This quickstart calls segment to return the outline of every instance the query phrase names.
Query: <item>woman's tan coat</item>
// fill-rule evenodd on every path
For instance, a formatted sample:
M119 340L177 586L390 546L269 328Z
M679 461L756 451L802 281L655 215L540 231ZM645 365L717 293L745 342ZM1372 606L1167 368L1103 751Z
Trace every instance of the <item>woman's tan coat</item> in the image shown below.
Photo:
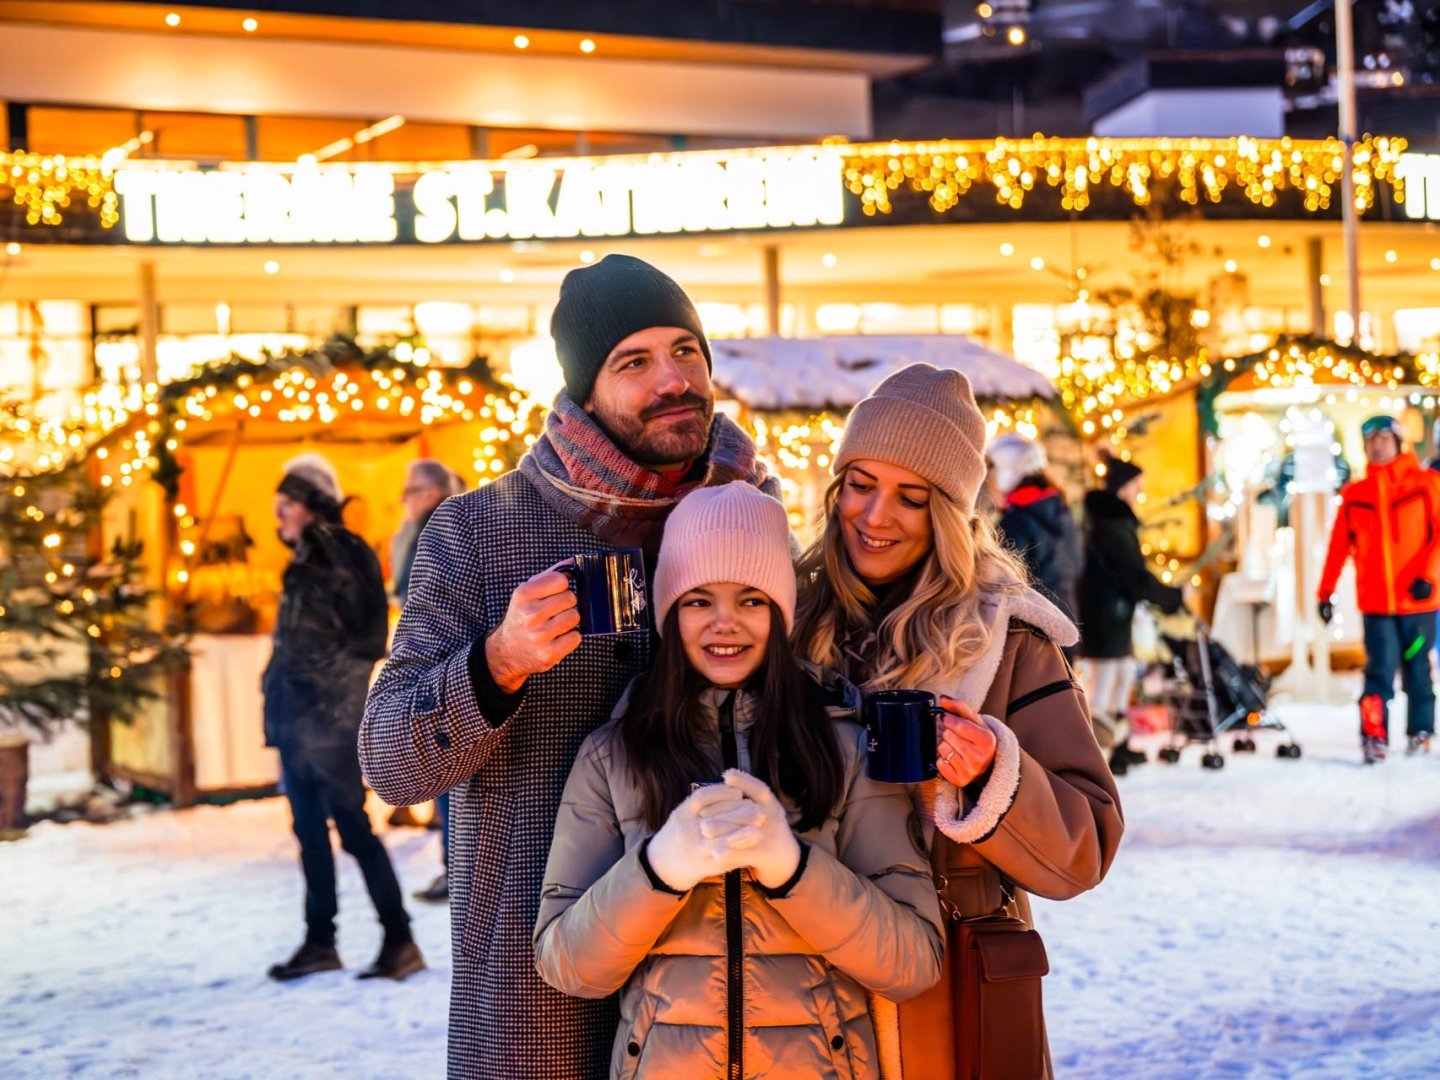
M741 963L741 1076L769 1080L845 1080L880 1076L866 990L898 1001L930 988L940 973L943 928L922 830L905 788L871 782L864 771L864 730L850 720L836 719L845 777L843 802L820 828L798 835L808 850L799 879L783 897L763 889L744 872L740 876L738 923L730 926L738 951L727 947L727 910L723 877L710 878L682 897L656 888L639 856L649 834L613 722L586 739L566 785L545 876L535 940L536 965L544 981L568 994L597 998L620 990L621 1021L612 1056L611 1077L709 1080L730 1075L728 960ZM733 704L739 766L747 771L751 700L743 691ZM721 772L719 723L723 692L706 692L714 773Z
M933 869L962 918L991 914L1005 902L1003 886L1010 892L1009 911L1031 923L1027 892L1061 901L1099 885L1115 856L1123 830L1123 819L1112 774L1094 737L1085 699L1059 647L1076 641L1075 627L1052 605L1030 589L995 595L981 606L992 626L992 648L965 672L925 688L961 700L981 714L997 737L997 754L989 779L976 791L959 791L942 781L926 786L936 832L932 849ZM876 1009L886 1080L957 1080L954 1050L957 1004L952 997L950 968L955 950L947 949L945 974L931 989L891 1010L881 1002Z

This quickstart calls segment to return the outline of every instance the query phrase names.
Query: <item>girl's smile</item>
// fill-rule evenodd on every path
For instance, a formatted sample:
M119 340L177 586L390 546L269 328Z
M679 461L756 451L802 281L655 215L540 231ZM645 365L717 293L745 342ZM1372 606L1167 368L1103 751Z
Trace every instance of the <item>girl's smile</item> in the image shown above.
M716 583L691 590L680 597L678 606L680 636L689 665L705 680L715 687L732 688L744 685L763 662L771 625L770 601L764 592L752 587L731 583Z

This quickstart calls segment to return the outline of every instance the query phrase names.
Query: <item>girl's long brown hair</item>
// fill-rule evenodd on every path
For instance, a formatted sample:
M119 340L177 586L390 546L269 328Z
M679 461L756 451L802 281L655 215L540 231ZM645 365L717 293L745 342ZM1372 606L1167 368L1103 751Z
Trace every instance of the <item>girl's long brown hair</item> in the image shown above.
M779 608L771 601L771 627L764 655L747 688L756 698L749 743L752 772L800 809L799 832L819 826L837 807L843 792L843 767L832 721L826 713L820 688L799 667L787 639L785 623ZM706 732L699 698L710 686L690 667L680 636L677 604L667 614L659 647L651 666L632 689L629 707L616 726L632 781L640 791L642 814L649 828L658 831L675 807L689 795L692 783L716 778L721 766L705 753Z

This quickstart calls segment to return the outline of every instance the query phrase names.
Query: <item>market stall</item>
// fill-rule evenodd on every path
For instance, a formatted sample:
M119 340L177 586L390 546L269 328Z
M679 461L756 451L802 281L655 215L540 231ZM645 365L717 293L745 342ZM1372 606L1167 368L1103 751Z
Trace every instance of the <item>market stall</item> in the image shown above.
M1239 655L1273 663L1289 661L1298 671L1328 671L1331 650L1358 655L1362 640L1351 567L1347 566L1335 594L1336 616L1327 630L1314 615L1315 595L1336 506L1335 494L1350 477L1362 475L1366 464L1359 426L1378 412L1398 417L1406 430L1406 443L1424 459L1434 451L1427 438L1437 402L1436 358L1405 354L1379 356L1316 338L1290 338L1256 353L1224 362L1197 390L1201 424L1213 446L1213 468L1227 494L1218 512L1235 523L1235 566L1221 581L1214 618L1217 633Z
M260 689L283 571L290 555L273 529L273 493L286 461L304 451L320 452L334 464L347 496L346 523L377 551L388 573L389 540L401 522L400 496L409 462L425 457L443 460L473 485L487 482L514 464L537 431L538 416L524 396L496 381L482 359L462 368L429 367L386 350L366 354L344 341L320 350L255 361L237 358L166 386L94 446L90 454L95 481L115 495L106 509L105 542L122 535L143 538L146 573L161 598L155 620L189 635L190 664L134 723L109 725L102 757L110 774L146 786L182 803L209 794L268 787L278 776L278 761L263 745Z
M1222 359L1201 351L1184 359L1139 355L1118 360L1065 358L1059 381L1062 399L1090 444L1093 470L1102 471L1098 450L1142 464L1147 475L1141 547L1162 580L1206 585L1215 636L1243 661L1294 668L1290 678L1321 695L1332 649L1358 655L1360 623L1354 600L1353 569L1347 567L1336 593L1336 618L1327 630L1314 617L1314 599L1339 487L1365 467L1359 429L1365 417L1384 412L1401 418L1409 443L1423 458L1434 451L1426 436L1437 404L1440 362L1435 355L1378 355L1314 337L1282 337L1262 350Z
M802 539L812 538L831 476L830 467L848 410L891 374L917 361L964 372L987 418L990 435L1013 429L1044 443L1060 480L1071 484L1077 497L1081 474L1079 443L1052 385L1039 373L969 338L957 335L872 336L855 335L807 339L764 337L711 341L718 406L729 411L755 438L760 450L778 467L793 526Z

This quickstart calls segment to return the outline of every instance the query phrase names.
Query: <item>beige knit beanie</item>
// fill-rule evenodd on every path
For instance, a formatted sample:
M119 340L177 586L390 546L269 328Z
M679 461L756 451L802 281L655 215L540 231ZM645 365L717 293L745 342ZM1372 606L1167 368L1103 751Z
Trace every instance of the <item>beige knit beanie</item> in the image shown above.
M853 408L847 420L832 470L839 476L848 464L859 459L872 459L911 470L955 500L966 514L973 514L977 494L987 472L985 457L986 426L965 374L917 362L890 376Z
M780 607L788 631L792 627L796 596L796 580L792 563L788 519L782 504L745 481L738 481L723 485L698 488L683 497L666 521L654 579L656 628L662 627L670 609L683 594L696 587L725 582L747 585L762 591Z

